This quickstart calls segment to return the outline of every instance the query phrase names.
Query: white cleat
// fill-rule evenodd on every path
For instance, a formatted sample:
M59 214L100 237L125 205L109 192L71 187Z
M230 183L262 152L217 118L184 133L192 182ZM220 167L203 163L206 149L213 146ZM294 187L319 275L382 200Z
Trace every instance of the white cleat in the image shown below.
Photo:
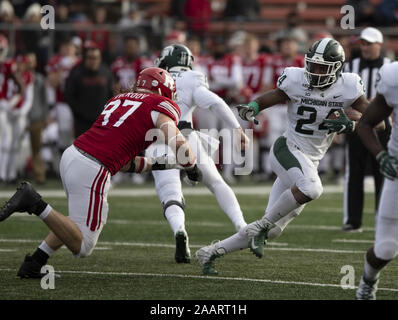
M208 275L217 275L218 271L214 269L214 260L224 255L225 253L225 249L223 248L216 248L216 247L215 243L212 243L211 245L203 247L197 251L195 255L199 262L202 268L203 274ZM216 242L217 244L219 241Z
M370 281L365 279L363 275L360 280L359 286L356 292L356 299L359 300L376 300L376 293L378 286L378 284L379 280Z
M246 233L249 239L248 245L251 252L257 256L258 258L262 258L264 254L264 246L268 237L268 231L276 225L265 218L261 219L253 222L247 225Z

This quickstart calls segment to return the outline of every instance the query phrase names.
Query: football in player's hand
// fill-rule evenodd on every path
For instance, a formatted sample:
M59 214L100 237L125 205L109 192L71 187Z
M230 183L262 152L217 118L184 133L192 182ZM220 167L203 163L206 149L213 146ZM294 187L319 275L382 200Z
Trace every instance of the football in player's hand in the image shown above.
M347 107L349 108L344 109L344 112L348 118L352 121L358 121L361 117L362 114L356 110L351 107ZM339 116L339 111L333 111L335 112L331 113L327 119L334 120L338 118Z

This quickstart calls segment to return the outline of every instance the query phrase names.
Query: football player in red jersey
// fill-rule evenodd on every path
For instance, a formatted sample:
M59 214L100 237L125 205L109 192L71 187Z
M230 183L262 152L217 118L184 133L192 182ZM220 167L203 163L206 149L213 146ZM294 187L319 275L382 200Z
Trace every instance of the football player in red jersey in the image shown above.
M15 60L17 67L17 72L25 88L23 96L19 95L19 89L17 84L12 78L8 79L7 87L6 100L11 102L9 104L10 109L7 111L6 118L2 132L1 138L2 144L2 151L0 155L0 179L7 183L15 184L17 176L17 156L19 152L21 141L27 125L27 115L32 106L33 100L33 84L34 80L33 75L27 68L25 56L19 55Z
M7 135L7 125L8 121L7 117L8 111L12 109L19 101L20 97L23 95L25 90L21 80L17 73L17 67L15 63L12 59L7 60L8 48L8 40L4 35L0 34L0 164L2 163L1 156L4 152L2 150L6 144L4 141L4 135ZM7 99L7 92L9 92L8 87L11 80L17 85L18 91L11 99ZM0 176L0 183L3 179Z
M180 109L174 101L176 90L174 80L168 72L159 68L147 68L140 73L132 92L120 94L109 100L101 114L91 128L76 139L74 143L63 154L60 164L61 178L68 198L69 216L67 217L58 212L45 202L29 183L23 182L15 193L0 210L0 222L15 212L26 212L39 216L50 229L50 233L37 249L32 256L28 254L18 272L20 278L42 278L41 268L52 254L64 244L77 257L85 257L90 255L95 246L108 214L107 196L110 182L110 176L119 171L130 172L138 172L176 168L185 169L188 176L193 182L200 180L201 172L197 169L196 160L189 145L176 126L180 117ZM170 162L166 157L154 158L135 157L154 141L150 130L156 128L164 135L165 142L175 151L177 162Z

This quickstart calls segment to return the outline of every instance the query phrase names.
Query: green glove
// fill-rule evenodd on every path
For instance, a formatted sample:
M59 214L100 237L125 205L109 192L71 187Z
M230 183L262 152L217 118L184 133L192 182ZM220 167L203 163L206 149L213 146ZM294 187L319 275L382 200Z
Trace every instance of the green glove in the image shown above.
M248 104L241 104L237 105L238 112L241 119L247 121L254 121L255 124L258 124L258 122L255 118L255 117L259 112L259 107L257 102L255 101L253 101Z
M391 180L394 180L398 175L398 160L396 157L389 155L387 151L383 150L385 151L381 151L376 157L377 162L378 161L379 165L379 169L382 174L387 178Z
M350 120L346 115L343 110L344 109L339 109L339 117L336 119L325 119L323 122L324 126L325 126L329 129L329 133L332 132L336 132L337 134L346 133L350 133L354 131L355 127L355 122Z

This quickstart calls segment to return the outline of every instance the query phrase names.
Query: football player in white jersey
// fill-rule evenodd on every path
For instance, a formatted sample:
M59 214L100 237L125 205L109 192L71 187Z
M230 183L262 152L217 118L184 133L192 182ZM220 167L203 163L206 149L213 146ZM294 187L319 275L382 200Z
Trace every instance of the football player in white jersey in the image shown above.
M364 272L356 293L356 298L362 300L372 300L376 299L376 292L381 270L392 260L397 256L398 250L398 162L398 62L383 65L379 72L376 84L377 95L373 100L359 122L357 131L364 144L376 158L380 166L380 171L386 178L383 185L378 212L376 219L375 241L373 246L369 248L365 255ZM392 133L387 146L388 151L383 148L377 136L374 132L374 128L379 121L390 116L392 113L393 123Z
M208 154L201 142L200 136L192 127L192 114L196 106L213 111L214 115L224 120L229 127L240 131L240 142L243 150L251 142L244 133L232 111L224 101L217 95L210 91L205 75L201 72L192 70L192 65L194 58L190 50L185 45L175 44L165 47L155 61L155 65L168 71L176 81L177 93L177 102L181 111L181 118L178 126L187 139L198 160L198 165L203 175L203 182L206 186L215 196L221 208L230 219L237 230L246 226L240 206L233 191L224 181L218 171L213 160ZM181 184L179 170L166 170L163 174L153 173L157 192L163 207L164 214L175 236L176 244L175 259L177 263L190 263L190 253L187 233L185 229L184 199ZM151 149L147 150L147 154L156 152L155 147L159 155L164 153L164 146L156 145Z
M263 257L265 240L275 238L280 235L288 223L301 212L307 203L320 197L323 190L322 184L317 171L319 160L323 157L331 143L335 133L349 133L355 129L355 122L349 119L343 110L349 108L359 111L350 111L357 120L368 104L360 77L354 73L341 73L345 58L343 47L335 40L330 38L323 38L313 44L306 54L304 68L291 67L285 68L283 73L278 80L276 89L268 91L248 104L238 106L239 114L242 119L250 121L262 110L278 104L287 103L288 107L288 123L286 132L274 142L270 152L271 167L277 176L271 190L265 214L261 219L249 224L234 235L217 243L199 249L196 254L205 274L216 274L214 267L214 259L224 254L248 247L259 258ZM336 119L326 119L334 114Z

